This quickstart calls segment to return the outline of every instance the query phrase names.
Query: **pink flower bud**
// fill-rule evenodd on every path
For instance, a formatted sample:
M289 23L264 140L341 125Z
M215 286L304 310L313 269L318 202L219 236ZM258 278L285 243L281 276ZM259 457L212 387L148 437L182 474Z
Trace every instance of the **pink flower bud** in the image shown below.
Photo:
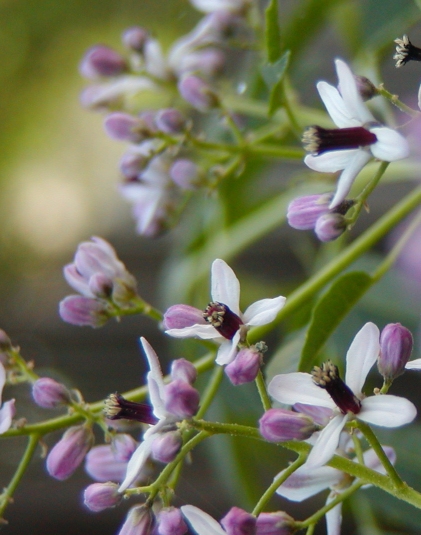
M149 535L152 533L154 526L154 519L153 514L149 508L144 506L138 506L133 508L129 511L125 521L123 525L118 534L119 535Z
M46 463L47 470L51 476L59 480L64 480L71 476L81 463L92 446L94 442L94 437L92 429L83 425L69 428L64 434L60 441L52 448L48 455Z
M142 52L147 39L148 39L148 32L143 28L135 26L136 27L131 27L125 30L122 35L122 42L127 48L137 52Z
M205 112L219 105L219 99L217 95L207 83L202 79L193 75L184 75L179 82L178 87L180 94L187 102L200 111Z
M120 141L127 141L136 144L150 137L151 133L146 123L141 118L135 117L127 113L119 112L114 112L107 116L104 122L104 127L107 134L113 139Z
M118 458L118 455L112 445L100 445L92 448L86 456L85 467L85 471L96 481L101 482L114 481L119 482L124 480L127 468L128 459Z
M114 50L106 46L101 45L97 45L88 50L83 58L79 68L82 75L87 78L94 79L100 77L105 77L116 76L123 73L127 70L127 65L125 59L118 53Z
M257 350L255 346L251 346L250 348L245 348L240 350L233 361L225 367L225 372L233 385L241 385L252 381L257 377L260 367L262 359L262 354Z
M171 376L172 380L179 379L190 384L192 384L196 381L197 377L197 371L194 365L186 359L181 358L173 361L171 365Z
M117 433L113 438L112 442L112 446L116 460L128 462L136 449L138 444L131 435L126 434L122 433Z
M37 380L32 387L32 396L37 405L44 408L54 408L60 405L70 403L71 399L69 390L62 384L50 378L45 377Z
M199 407L200 397L199 392L189 384L179 379L177 379L164 386L165 409L170 413L180 418L191 418L197 411Z
M203 317L203 311L191 306L182 304L172 306L164 313L163 323L165 330L174 329L179 329L197 324L205 325L207 323Z
M170 431L157 435L151 446L153 458L156 460L166 464L173 461L180 450L182 445L182 439L179 431Z
M262 513L257 517L256 526L256 535L290 535L295 533L294 523L294 519L286 513L282 511L270 513Z
M102 511L108 508L112 508L120 503L122 499L122 495L118 493L118 487L117 483L108 482L104 483L95 483L88 486L84 492L84 503L91 511L98 512Z
M287 217L289 225L294 228L300 230L307 230L314 229L318 218L322 215L329 212L329 206L332 199L332 194L323 194L319 195L312 195L300 197L295 199L289 204L287 212Z
M157 531L159 535L184 535L188 530L187 526L182 517L180 509L174 507L170 507L161 510L158 515L157 522L158 520Z
M391 382L405 371L405 366L409 359L413 348L413 338L411 332L399 323L394 324L388 324L382 331L380 337L380 353L377 364L379 371L386 381Z
M140 173L146 168L150 160L150 158L143 154L137 153L133 151L132 152L128 152L123 155L120 161L120 170L125 177L132 180L139 178Z
M228 513L222 518L220 522L228 535L254 535L256 531L256 517L237 507L232 507Z
M178 110L174 108L166 108L168 109L163 109L158 112L155 117L155 124L158 129L163 132L169 134L177 134L181 133L185 130L186 124L186 120L182 113Z
M108 320L109 316L106 303L97 300L93 298L75 295L70 295L62 300L59 305L59 313L62 320L73 325L99 327L105 324Z
M177 159L172 165L169 172L170 176L174 183L182 189L189 190L195 190L203 182L203 174L198 166L190 160L186 159Z
M346 221L344 216L340 214L336 213L328 213L323 215L318 218L314 229L317 236L319 240L323 242L327 242L332 241L338 238L346 229Z
M274 408L267 410L259 421L259 429L262 436L267 440L271 442L280 442L292 440L306 440L313 434L316 428L311 418L303 414L283 409Z

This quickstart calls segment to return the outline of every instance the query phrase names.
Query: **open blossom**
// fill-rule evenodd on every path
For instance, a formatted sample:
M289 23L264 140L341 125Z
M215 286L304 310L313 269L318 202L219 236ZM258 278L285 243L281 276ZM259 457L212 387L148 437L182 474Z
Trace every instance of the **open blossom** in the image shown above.
M211 291L212 301L204 312L187 305L174 305L167 310L164 316L164 325L166 329L166 333L177 338L183 338L196 337L204 339L212 339L221 344L218 351L216 362L221 365L226 365L233 361L238 351L238 344L244 342L250 326L258 326L267 324L273 321L284 305L286 298L281 296L271 299L259 300L248 307L244 313L239 310L240 284L233 270L222 259L217 259L212 263L211 274Z
M1 404L1 400L2 392L6 382L6 371L2 363L0 362L0 418L0 434L5 433L11 426L13 418L15 414L15 401L16 400L12 399Z
M315 126L309 127L304 134L303 140L306 148L311 154L307 155L304 161L312 169L316 171L330 173L342 171L338 181L336 192L330 204L330 208L336 207L346 198L357 175L372 157L389 162L399 160L408 156L409 148L407 141L398 133L394 130L383 126L378 123L366 106L359 92L357 83L352 72L346 63L338 59L335 62L339 83L339 89L323 81L316 84L319 94L337 129L330 130Z
M291 405L301 403L333 409L331 420L320 433L306 461L306 466L311 468L324 465L332 458L338 445L340 435L347 422L356 418L368 423L385 427L399 427L412 421L416 415L416 407L407 399L390 395L377 395L366 397L361 391L368 373L377 360L380 351L379 330L373 323L367 323L356 335L348 351L346 358L347 368L344 382L340 379L337 368L329 361L320 368L315 366L312 374L298 372L294 373L278 375L273 378L268 387L269 394L279 402Z

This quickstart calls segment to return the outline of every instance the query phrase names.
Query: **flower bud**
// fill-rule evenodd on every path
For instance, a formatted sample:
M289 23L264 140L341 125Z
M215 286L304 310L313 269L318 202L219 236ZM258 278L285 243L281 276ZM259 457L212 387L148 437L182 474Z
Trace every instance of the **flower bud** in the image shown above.
M200 397L199 392L189 384L179 379L177 379L164 386L165 409L170 413L180 418L191 418L197 411L199 407Z
M201 111L205 112L212 108L219 106L219 99L217 95L207 83L202 79L193 75L184 75L179 82L178 87L181 97L195 108Z
M122 35L122 41L123 45L132 50L136 52L143 52L144 47L147 39L148 39L148 32L143 28L135 26L136 27L131 27L125 30Z
M294 228L300 230L307 230L314 229L317 221L320 216L329 212L329 206L332 199L332 194L328 193L329 194L313 195L299 197L293 200L289 205L287 211L287 217L289 225Z
M92 294L96 297L103 299L107 299L111 297L113 289L113 280L109 277L102 273L94 273L90 278L88 284L89 289Z
M84 503L92 512L99 512L108 508L114 507L120 503L122 499L122 495L117 491L118 487L117 483L107 482L105 483L95 483L88 486L84 492Z
M64 480L71 476L81 463L92 446L94 442L94 437L92 429L83 425L69 428L64 434L60 441L52 448L47 457L46 466L48 471L51 476L59 480Z
M256 526L256 535L290 535L295 533L294 524L294 519L286 513L282 511L270 513L262 513L257 517Z
M69 390L62 384L50 378L45 377L37 380L32 387L32 396L37 405L43 408L54 408L60 405L70 403L71 399Z
M112 447L116 460L126 462L128 462L136 449L138 445L131 435L122 433L117 433L113 438L112 443Z
M225 367L225 372L233 385L238 385L252 382L257 377L262 360L262 353L254 345L249 348L245 348L240 350L233 361Z
M254 535L256 531L256 517L237 507L232 507L228 513L222 518L220 522L227 533L227 535Z
M127 141L135 144L139 143L149 137L150 137L151 133L145 121L138 117L136 117L127 113L119 112L114 112L107 116L104 122L104 127L107 134L113 139L120 141Z
M68 323L79 326L86 326L99 327L103 325L108 321L109 317L106 303L97 300L93 298L75 295L70 295L62 300L59 305L59 313L62 320Z
M391 382L405 371L405 366L409 359L413 348L413 338L411 332L399 323L394 324L388 324L382 331L380 337L380 352L377 363L379 371L386 381Z
M91 449L86 456L85 465L85 470L91 478L98 482L117 481L123 481L126 473L128 462L137 445L133 439L134 445L133 449L127 447L126 454L121 453L114 438L113 444L96 446Z
M168 108L160 110L156 115L155 118L155 124L159 131L172 135L173 134L178 134L183 132L186 126L186 120L182 113L178 110L174 108Z
M90 79L94 79L100 77L105 77L118 76L127 70L127 65L125 59L118 53L114 50L106 46L98 45L88 49L79 67L81 75Z
M262 436L267 440L271 442L280 442L292 440L306 440L316 431L316 427L311 418L303 414L283 409L273 408L265 412L259 422L259 429Z
M141 173L147 166L151 158L143 154L137 153L133 151L125 153L122 157L120 161L119 167L122 174L127 178L131 180L137 179Z
M377 89L375 86L367 77L358 75L353 75L356 83L357 89L360 95L364 101L367 101L379 94ZM338 88L340 92L341 90L340 84Z
M154 459L163 463L167 464L173 461L180 450L182 445L182 439L179 431L170 431L158 435L153 442L151 447L152 455Z
M182 304L172 306L164 313L163 323L165 330L175 329L179 329L192 326L196 324L206 325L206 321L203 317L203 311L191 306Z
M154 519L153 514L149 508L142 505L143 506L137 506L131 509L130 510L123 525L118 534L119 535L149 535L152 533L154 526Z
M210 78L222 73L224 68L226 59L225 55L221 50L214 48L207 48L205 49L197 50L184 55L181 58L177 70L179 74L198 72L208 78Z
M189 190L194 190L203 182L203 174L198 166L190 160L186 159L177 159L172 165L169 172L170 176L174 183L182 189Z
M184 535L188 530L187 526L183 519L180 509L174 507L170 507L161 510L158 515L157 522L158 520L157 530L158 535Z
M179 379L190 384L192 384L196 381L197 377L197 371L194 365L186 359L181 358L173 361L171 365L171 379L175 380Z
M320 241L326 242L332 241L339 237L345 231L346 227L346 222L345 218L341 214L335 213L328 213L319 217L316 222L315 228L315 232Z

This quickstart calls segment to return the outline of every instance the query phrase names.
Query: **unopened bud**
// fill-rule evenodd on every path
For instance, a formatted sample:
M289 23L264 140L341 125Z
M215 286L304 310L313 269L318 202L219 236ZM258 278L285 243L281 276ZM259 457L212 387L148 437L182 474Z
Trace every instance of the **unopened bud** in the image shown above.
M174 183L182 189L189 190L197 189L203 181L203 171L193 161L184 158L182 159L177 159L172 165L169 172L170 176Z
M262 362L262 351L255 346L251 346L250 348L245 348L240 350L233 361L225 367L225 372L233 385L241 385L255 380L259 372L260 366Z
M136 27L131 27L125 30L122 35L122 42L127 48L137 52L143 52L144 46L148 37L148 32L143 28L135 26Z
M58 406L70 403L71 399L70 392L63 384L59 383L53 379L44 377L37 380L32 387L32 396L37 405L43 408L54 408Z
M177 379L164 386L165 408L166 410L179 418L190 418L195 415L199 407L200 397L199 392L189 384L179 379Z
M133 116L127 113L119 112L114 112L107 116L104 122L104 127L107 134L113 139L120 141L127 141L135 144L139 143L149 137L150 137L151 133L145 121L138 117Z
M175 329L179 329L192 326L196 324L201 324L205 326L206 322L203 317L203 311L191 306L182 304L172 306L164 313L163 323L165 330Z
M290 535L295 533L294 522L293 518L285 512L281 511L270 513L262 513L257 517L256 526L256 535Z
M232 507L228 513L222 518L220 522L228 535L254 535L256 530L256 517L237 507Z
M171 365L171 379L174 380L179 379L190 384L192 384L196 381L197 377L197 370L193 364L185 359L181 358L173 361Z
M303 414L279 408L273 408L266 411L259 421L259 429L262 436L267 440L271 442L281 442L293 440L306 440L316 431L316 427L312 419Z
M173 461L180 450L182 445L182 439L179 431L170 431L161 434L157 436L153 442L151 447L153 459L167 464Z
M174 507L170 507L161 510L158 515L157 522L158 520L157 531L159 535L184 535L188 530L187 526L182 517L180 509Z
M182 77L178 85L178 87L180 94L187 102L200 111L204 112L219 105L219 98L209 85L203 79L193 75L187 75Z
M152 533L154 526L154 517L152 511L148 507L142 506L138 506L133 508L129 511L125 521L123 525L118 534L119 535L149 535Z
M84 503L91 511L98 512L102 511L108 508L112 508L120 503L122 499L122 495L118 491L118 484L111 482L104 483L95 483L88 486L84 492Z
M183 132L186 126L186 120L182 113L178 110L174 108L168 108L160 110L156 115L155 118L155 123L157 128L161 131L168 134L178 134Z
M389 324L382 330L380 337L380 352L377 363L379 371L386 381L391 382L405 371L405 366L409 359L413 348L413 338L411 332L399 323Z
M332 199L332 194L321 194L319 195L312 195L295 198L289 205L287 211L287 217L289 225L294 228L300 230L307 230L314 229L317 221L320 216L329 212L329 206Z
M109 317L108 309L106 303L97 300L93 298L75 295L70 295L62 300L59 305L59 313L62 320L73 325L99 327L103 325L108 321Z
M125 59L116 51L106 46L101 45L97 45L88 50L83 58L79 68L82 75L83 76L90 79L94 79L100 77L110 77L119 75L127 70L127 65Z
M335 213L328 213L323 215L318 218L314 229L316 234L320 241L325 242L333 241L339 237L345 231L346 227L346 222L345 218L341 214Z
M81 463L92 446L94 442L94 436L90 427L83 425L69 428L64 434L60 441L52 448L48 455L46 463L47 470L51 476L59 480L64 480L71 476Z

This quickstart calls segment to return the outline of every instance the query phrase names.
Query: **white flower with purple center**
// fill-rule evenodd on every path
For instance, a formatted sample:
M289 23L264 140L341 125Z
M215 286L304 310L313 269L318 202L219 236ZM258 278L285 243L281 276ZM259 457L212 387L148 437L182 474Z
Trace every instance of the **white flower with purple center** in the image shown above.
M332 458L338 445L340 435L347 422L355 418L371 424L392 428L401 426L411 422L415 417L417 412L415 406L407 399L391 395L377 395L366 397L361 391L368 373L377 360L380 351L379 330L373 323L367 323L356 335L346 355L346 369L345 382L340 379L337 368L329 361L320 368L315 366L312 374L298 372L278 375L273 378L268 387L269 394L276 400L287 405L300 403L333 409L332 418L320 433L306 461L306 466L312 468L324 465Z
M304 134L303 140L306 148L311 154L307 155L304 161L310 168L316 171L328 173L342 172L339 178L336 191L329 207L334 208L341 203L349 192L356 177L361 170L369 161L373 157L383 161L391 162L407 157L409 153L409 147L406 139L393 129L385 127L377 122L365 104L358 90L357 82L352 72L346 63L338 59L335 62L339 83L339 89L323 81L317 83L317 89L322 100L337 129L325 129L318 126L310 126Z
M265 325L273 321L278 313L284 306L286 298L282 296L271 299L259 300L248 307L243 314L239 307L240 293L240 284L233 270L222 259L217 259L212 263L211 274L211 291L212 301L204 312L188 305L174 305L167 310L164 316L164 325L168 335L178 338L184 338L197 337L203 339L214 340L220 344L217 355L216 362L220 365L226 365L233 361L238 351L238 345L245 342L249 327Z

